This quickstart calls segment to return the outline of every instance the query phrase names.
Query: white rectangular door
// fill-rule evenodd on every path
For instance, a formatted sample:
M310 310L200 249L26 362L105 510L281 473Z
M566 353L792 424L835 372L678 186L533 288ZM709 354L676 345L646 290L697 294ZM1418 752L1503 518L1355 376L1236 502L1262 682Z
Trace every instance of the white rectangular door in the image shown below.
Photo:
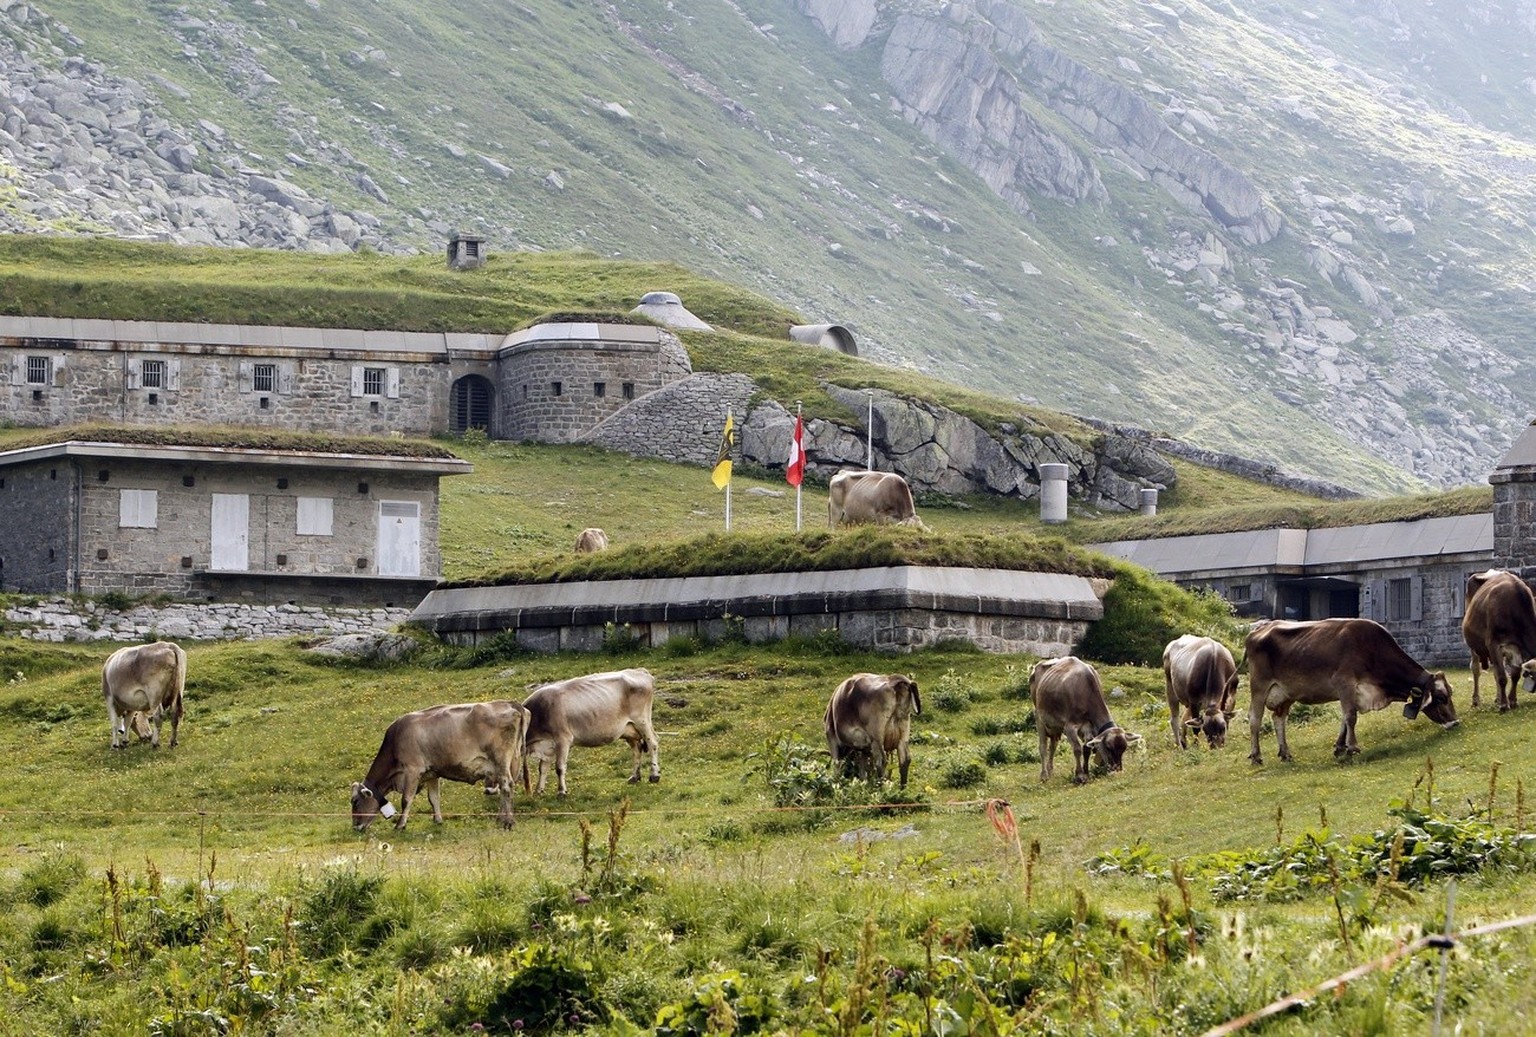
M378 575L414 577L420 575L420 530L419 503L404 501L381 501L379 506Z
M211 567L216 570L244 571L248 569L249 527L249 496L245 494L216 494L212 494L212 538Z

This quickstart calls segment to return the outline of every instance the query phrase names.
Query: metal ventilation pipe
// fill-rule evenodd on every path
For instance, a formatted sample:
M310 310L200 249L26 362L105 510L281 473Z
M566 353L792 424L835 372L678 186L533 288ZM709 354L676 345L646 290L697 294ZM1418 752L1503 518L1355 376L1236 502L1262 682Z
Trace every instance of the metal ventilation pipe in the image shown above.
M1139 513L1143 516L1156 516L1159 492L1157 488L1142 488L1140 492L1140 502Z
M1042 522L1048 524L1059 524L1067 521L1068 481L1068 465L1061 463L1046 463L1039 466L1040 478L1040 517Z

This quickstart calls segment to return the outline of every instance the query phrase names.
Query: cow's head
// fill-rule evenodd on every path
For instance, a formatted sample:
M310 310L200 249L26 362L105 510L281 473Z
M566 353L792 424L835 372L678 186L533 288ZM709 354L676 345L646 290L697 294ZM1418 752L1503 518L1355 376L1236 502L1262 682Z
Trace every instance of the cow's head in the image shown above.
M1536 659L1525 661L1519 670L1519 680L1520 688L1528 694L1536 691Z
M364 784L360 782L354 782L351 787L351 815L354 829L360 832L364 831L381 812L387 818L393 816L395 810L388 802L386 796L378 795Z
M1112 773L1122 769L1123 756L1129 748L1141 742L1141 736L1127 732L1117 725L1113 724L1085 743L1086 747L1095 751L1103 765Z
M1432 672L1430 678L1428 690L1415 689L1404 708L1404 717L1413 720L1421 710L1427 718L1448 730L1456 726L1458 722L1452 696L1452 689L1443 672Z
M1185 722L1187 727L1200 731L1205 737L1210 748L1221 748L1225 742L1229 720L1234 714L1216 707L1207 707L1200 718L1190 718Z

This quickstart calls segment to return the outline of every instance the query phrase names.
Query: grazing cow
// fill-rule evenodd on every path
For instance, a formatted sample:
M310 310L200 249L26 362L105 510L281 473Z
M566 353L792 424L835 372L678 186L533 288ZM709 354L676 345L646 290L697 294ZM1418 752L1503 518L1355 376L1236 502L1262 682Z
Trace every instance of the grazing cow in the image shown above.
M1500 570L1489 570L1469 575L1466 584L1466 600L1462 631L1471 653L1472 706L1480 706L1479 676L1482 668L1493 671L1497 687L1497 706L1501 712L1515 708L1517 685L1523 685L1527 694L1536 689L1536 598L1524 580L1512 573Z
M871 471L847 471L834 474L829 483L829 529L844 524L868 523L905 525L927 528L917 516L910 488L906 480L897 473Z
M500 794L499 824L505 828L514 824L512 801L514 774L521 767L524 741L528 730L528 711L516 702L502 701L435 706L403 715L390 724L364 781L352 785L351 811L354 829L364 831L376 816L393 817L396 829L404 829L418 788L424 785L435 821L441 824L440 779L472 783L496 784ZM398 814L387 798L391 791L401 792L401 803Z
M860 777L882 782L887 778L890 754L896 754L901 787L907 784L910 760L908 743L911 717L922 713L918 685L910 677L899 674L880 675L860 672L844 680L833 693L826 710L824 720L826 737L835 771L855 753L868 754L868 770L861 769Z
M601 528L592 527L583 530L578 536L575 546L575 553L593 553L606 550L609 545L608 537Z
M1186 634L1170 642L1165 648L1163 659L1166 696L1170 711L1170 723L1175 741L1181 749L1186 747L1185 728L1201 730L1210 748L1218 748L1224 745L1229 721L1235 711L1235 701L1239 680L1236 664L1230 651L1222 644L1212 638ZM1182 724L1179 711L1182 705L1184 714Z
M1337 758L1360 752L1354 730L1358 712L1379 710L1394 702L1405 702L1404 716L1412 720L1420 711L1447 730L1457 723L1451 688L1442 672L1431 673L1411 658L1383 626L1365 618L1337 618L1311 621L1270 621L1257 625L1246 638L1245 662L1249 670L1251 761L1261 764L1260 735L1266 707L1272 711L1281 760L1292 760L1286 737L1286 718L1294 703L1318 704L1338 700L1343 713L1334 752Z
M634 758L630 784L640 781L642 751L650 752L650 782L660 781L658 740L652 724L652 707L655 691L652 674L641 667L568 679L538 687L523 701L530 714L526 748L527 760L536 762L538 771L537 792L542 794L547 780L546 766L552 760L560 795L567 795L566 770L571 746L599 747L620 739L629 743ZM527 761L524 763L524 786L528 786Z
M1075 763L1074 783L1083 784L1089 779L1089 756L1095 751L1106 768L1112 772L1121 770L1123 757L1128 748L1141 742L1141 736L1125 731L1111 719L1098 673L1091 665L1074 656L1039 661L1031 672L1030 687L1034 705L1041 761L1041 782L1048 781L1052 775L1054 756L1061 736L1065 734L1072 749Z
M131 722L141 741L147 736L153 747L159 748L161 728L165 714L170 714L172 729L169 745L174 748L178 742L179 724L183 715L183 703L186 674L186 654L179 645L164 640L149 644L124 647L114 652L103 665L102 688L111 727L111 745L114 749L127 747L127 726Z

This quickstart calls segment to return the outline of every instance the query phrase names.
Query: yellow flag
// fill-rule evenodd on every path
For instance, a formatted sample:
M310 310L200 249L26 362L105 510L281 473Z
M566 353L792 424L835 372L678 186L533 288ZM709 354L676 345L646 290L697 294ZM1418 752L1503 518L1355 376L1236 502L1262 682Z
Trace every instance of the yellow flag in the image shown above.
M735 440L733 416L728 412L721 438L716 463L712 471L712 481L718 489L725 489L731 481L732 471L731 453L734 446Z

